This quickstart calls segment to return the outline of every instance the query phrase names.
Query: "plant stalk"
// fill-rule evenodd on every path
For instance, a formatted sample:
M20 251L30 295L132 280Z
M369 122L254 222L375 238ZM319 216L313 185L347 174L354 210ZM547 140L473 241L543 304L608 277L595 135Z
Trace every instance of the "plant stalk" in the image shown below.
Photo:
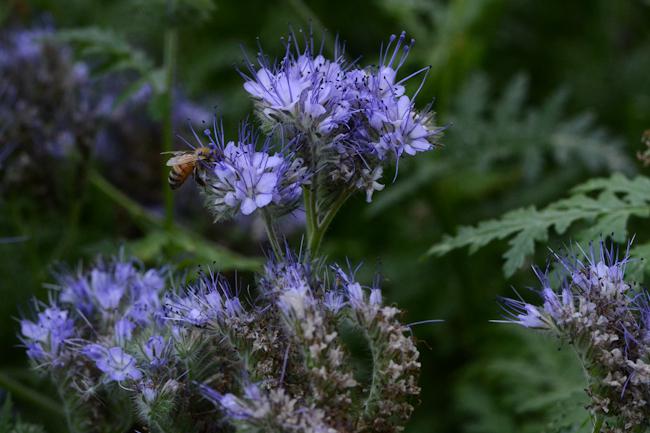
M315 219L315 226L311 236L308 237L308 251L312 257L316 257L320 249L322 241L327 230L332 221L343 205L353 193L353 188L347 188L341 192L322 219L321 221L316 214Z
M303 192L304 204L306 215L306 237L308 241L312 236L317 224L316 221L317 216L316 209L315 196L311 189L311 185L303 186Z
M165 75L163 95L164 105L162 131L163 136L162 145L162 152L168 152L172 151L173 145L173 106L174 102L173 95L174 76L176 63L178 38L176 29L172 23L168 23L165 32L164 39L164 71ZM164 226L166 230L171 230L174 225L174 198L173 193L168 184L167 173L163 169L162 184L164 199L164 207L165 211ZM161 165L164 166L164 160Z
M56 414L60 414L62 410L61 406L46 396L26 386L12 378L4 372L0 372L0 386L16 397L24 401L32 403L43 409Z
M602 416L596 416L596 420L593 427L592 432L593 433L600 433L602 428L604 424L604 417Z
M267 209L261 209L262 213L267 236L271 245L273 252L277 259L281 259L284 257L279 239L273 223L273 219Z

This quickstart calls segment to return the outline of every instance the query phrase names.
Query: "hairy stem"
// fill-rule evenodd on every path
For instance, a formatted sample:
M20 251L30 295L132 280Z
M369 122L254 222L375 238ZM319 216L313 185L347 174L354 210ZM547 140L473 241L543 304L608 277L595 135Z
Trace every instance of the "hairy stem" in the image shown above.
M304 203L306 215L306 237L309 242L317 225L316 220L317 218L315 202L315 196L311 189L311 185L303 186L303 193Z
M74 425L70 411L69 405L68 405L62 390L62 386L58 383L56 386L58 396L63 404L63 412L65 417L66 427L70 433L74 433L76 430L74 427Z
M277 259L281 259L283 256L281 245L273 223L273 219L267 209L262 209L262 213L265 227L268 239L271 244L274 254Z
M164 52L164 68L165 74L164 95L164 110L162 130L163 137L162 144L162 152L171 152L173 145L173 89L175 68L177 49L177 31L173 25L168 23L165 31ZM163 169L162 183L164 198L165 217L164 222L165 227L168 231L174 226L174 198L173 193L169 187L167 177L167 173ZM172 9L173 0L168 0L169 8Z
M381 381L381 372L378 367L380 355L370 335L366 331L366 338L369 344L370 350L372 357L372 370L371 381L367 397L364 403L364 414L370 417L375 409L377 398L379 391L378 387Z
M343 205L352 194L354 190L351 188L347 188L342 191L328 210L323 217L322 220L316 216L315 219L315 226L312 234L308 239L308 250L312 257L314 257L318 254L322 241L327 230L334 218Z
M597 416L593 426L592 433L600 433L602 428L604 424L604 417L602 416Z

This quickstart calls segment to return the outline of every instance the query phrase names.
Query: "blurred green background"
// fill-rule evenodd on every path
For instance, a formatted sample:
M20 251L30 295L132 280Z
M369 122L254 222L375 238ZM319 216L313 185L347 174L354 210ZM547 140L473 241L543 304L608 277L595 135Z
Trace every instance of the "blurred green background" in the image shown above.
M445 323L413 327L422 353L421 399L407 432L516 432L577 431L584 417L581 374L572 354L555 341L488 322L501 316L496 296L511 294L511 287L535 285L533 274L525 269L506 280L501 269L504 244L492 244L473 255L458 250L442 258L423 257L428 248L460 225L471 224L527 204L541 206L563 196L569 188L592 176L620 171L629 174L644 170L635 158L643 131L650 126L650 2L598 0L477 0L259 1L179 0L170 18L167 0L6 0L0 7L2 33L46 22L60 32L97 75L107 55L113 63L120 44L111 42L96 51L83 49L93 33L68 31L91 28L140 51L152 65L163 65L166 33L178 32L174 103L192 102L195 115L183 113L173 124L174 134L191 135L184 119L209 120L215 108L231 131L253 109L235 67L242 60L242 47L254 55L258 38L269 55L282 55L281 37L289 28L313 28L318 39L324 33L327 52L336 33L346 42L349 55L369 64L377 60L380 42L404 29L417 40L403 74L431 64L428 80L418 99L420 106L434 99L439 123L450 125L440 149L401 164L397 181L378 194L369 206L360 194L348 203L333 225L323 249L331 260L364 261L367 281L376 270L384 276L384 296L406 310L406 323L441 318ZM56 199L43 199L32 182L15 183L0 189L0 387L10 391L22 417L43 424L50 433L60 431L58 416L30 399L30 389L48 389L26 366L26 360L15 336L20 311L28 311L30 296L44 297L57 262L73 267L99 254L126 251L153 265L171 261L190 274L198 263L215 262L215 266L245 274L257 266L262 238L255 220L213 226L189 184L176 194L176 230L163 231L162 150L165 95L156 99L155 91L150 103L130 106L126 115L89 126L110 129L109 158L72 156L70 161L49 166L46 181L56 188ZM100 79L105 92L121 93L143 75L130 65L112 68L119 85L106 84L107 74ZM300 240L294 222L287 222L287 232L295 246ZM79 177L79 166L85 167L85 181L76 189L68 187ZM560 247L570 239L550 239L549 246ZM536 259L543 265L547 251L541 251ZM165 69L153 72L153 84ZM174 147L185 146L176 137ZM101 46L96 37L90 46Z

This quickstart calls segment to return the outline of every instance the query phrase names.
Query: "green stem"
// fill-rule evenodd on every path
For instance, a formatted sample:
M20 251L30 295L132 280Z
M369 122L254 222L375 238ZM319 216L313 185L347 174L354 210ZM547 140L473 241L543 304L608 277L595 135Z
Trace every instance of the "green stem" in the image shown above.
M59 398L63 404L63 411L65 416L66 426L70 433L75 433L76 431L73 420L69 405L65 397L63 389L61 384L57 383L56 387Z
M604 417L602 416L596 416L596 420L593 427L592 432L593 433L600 433L601 430L604 424Z
M379 353L367 331L366 332L366 338L369 343L369 345L372 357L372 371L371 382L368 394L364 404L364 413L366 417L371 416L375 410L377 397L376 397L379 392L378 387L380 382L381 372L378 367L379 361Z
M352 194L354 190L351 187L342 191L321 220L316 215L315 220L315 227L312 235L308 239L308 251L312 257L316 257L318 253L324 236L329 226L338 212L346 201Z
M89 174L89 182L108 197L114 202L125 209L138 225L145 230L149 229L153 226L157 228L163 227L161 221L145 209L139 204L127 196L121 191L109 182L99 173L92 170Z
M164 69L165 73L164 102L164 113L162 129L163 137L162 152L171 152L173 145L173 92L174 76L177 52L177 31L173 24L168 24L165 32L164 53ZM174 198L173 193L168 184L167 173L163 170L162 184L163 188L165 213L164 226L166 230L171 230L174 224ZM170 0L169 8L172 9L172 0Z
M315 196L311 189L311 185L303 186L303 193L304 203L306 215L306 238L309 240L313 234L317 224L316 221L317 216L316 209L315 200Z
M3 372L0 372L0 387L5 389L14 396L25 401L32 403L48 411L56 414L60 414L62 409L56 402L36 391L20 383Z
M268 239L271 244L274 254L278 260L284 257L279 239L276 232L273 222L272 218L267 209L262 209L262 213L265 227Z

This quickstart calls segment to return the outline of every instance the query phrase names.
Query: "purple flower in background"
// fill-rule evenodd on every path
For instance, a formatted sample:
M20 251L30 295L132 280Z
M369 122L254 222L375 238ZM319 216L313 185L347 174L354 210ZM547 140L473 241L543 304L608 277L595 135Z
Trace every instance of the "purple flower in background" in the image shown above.
M98 369L105 373L110 380L120 382L128 379L139 380L142 376L142 372L137 368L135 358L127 353L120 347L115 347L107 348L98 344L89 344L83 348L81 352L94 362Z
M76 153L83 154L89 152L94 143L98 128L94 126L106 118L108 113L102 111L100 101L104 96L89 75L85 64L75 62L72 49L54 38L54 31L50 28L23 29L13 27L8 23L0 32L0 78L2 98L0 98L0 117L2 124L2 149L0 159L7 159L0 176L0 185L4 193L16 190L28 190L40 199L50 199L57 184L52 180L57 177L53 170L60 166L59 161Z
M96 269L91 272L90 284L96 300L100 307L105 310L111 310L117 308L126 290L125 283L126 282L116 281L113 276L107 272Z

